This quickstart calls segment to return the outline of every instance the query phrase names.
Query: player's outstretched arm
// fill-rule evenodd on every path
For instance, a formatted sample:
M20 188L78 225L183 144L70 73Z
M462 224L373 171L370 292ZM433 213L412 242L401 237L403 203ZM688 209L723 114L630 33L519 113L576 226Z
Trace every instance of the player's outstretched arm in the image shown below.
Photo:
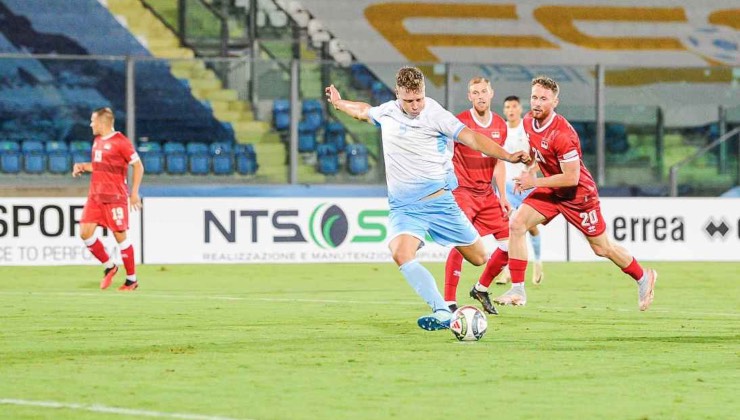
M521 151L513 153L509 153L502 147L485 136L474 131L466 127L458 135L458 141L473 149L482 153L488 156L500 159L513 163L523 162L526 163L530 160L529 154Z
M338 91L333 84L325 88L325 93L327 97L327 100L335 109L345 113L356 119L368 122L372 122L369 116L368 112L371 107L369 104L362 102L355 102L342 99Z

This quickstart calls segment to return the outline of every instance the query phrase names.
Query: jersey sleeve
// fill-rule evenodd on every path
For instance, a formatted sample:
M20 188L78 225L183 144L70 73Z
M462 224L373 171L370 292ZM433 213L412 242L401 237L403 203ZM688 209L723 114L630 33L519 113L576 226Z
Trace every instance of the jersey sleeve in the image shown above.
M573 129L562 131L558 136L558 141L556 142L557 148L554 150L556 154L557 158L560 163L565 163L580 160L579 149L579 140L577 135Z
M386 114L395 101L390 101L383 104L373 107L368 110L368 115L371 121L370 122L376 126L380 127L381 125L380 121L382 116Z
M435 128L442 134L456 141L459 134L466 126L466 125L450 112L443 108L437 102L433 102L429 105L433 106L431 110L432 111L431 120L436 126Z
M120 148L119 150L125 162L130 165L140 160L139 156L130 140L124 137L120 143Z

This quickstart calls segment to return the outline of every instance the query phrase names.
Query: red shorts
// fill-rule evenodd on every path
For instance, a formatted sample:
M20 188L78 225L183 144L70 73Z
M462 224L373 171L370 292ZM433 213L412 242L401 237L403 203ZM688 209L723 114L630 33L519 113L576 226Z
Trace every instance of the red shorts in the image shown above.
M452 191L455 199L459 206L481 236L492 234L497 240L507 239L509 236L509 220L502 210L497 196L492 191L488 194L484 195L477 194L468 189L458 188Z
M82 217L79 223L93 223L107 228L115 232L127 231L129 226L128 216L129 217L128 202L106 203L99 203L88 198L83 210Z
M606 224L600 210L600 202L598 196L594 195L580 198L577 200L563 200L558 198L553 194L552 189L544 187L538 187L524 199L523 204L527 204L541 214L546 218L545 225L559 214L562 214L569 223L578 229L585 235L589 237L595 237L606 231Z

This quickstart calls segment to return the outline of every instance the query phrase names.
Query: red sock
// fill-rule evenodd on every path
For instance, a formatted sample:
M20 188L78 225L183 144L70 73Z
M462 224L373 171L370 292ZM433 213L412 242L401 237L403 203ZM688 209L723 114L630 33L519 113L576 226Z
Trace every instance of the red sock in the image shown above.
M631 263L626 267L622 269L623 272L631 276L634 280L639 281L643 277L644 271L641 265L637 261L633 256Z
M134 249L132 244L126 248L121 250L121 254L123 262L127 276L134 275L135 273L135 268Z
M512 283L520 283L524 282L527 265L527 260L522 260L510 258L509 261L509 270L511 275L511 279Z
M444 299L447 301L456 301L456 292L460 277L463 260L463 256L458 250L453 248L448 255L448 257L445 268L445 278Z
M493 280L502 270L507 264L509 259L508 255L508 251L504 251L500 248L497 248L491 256L479 280L480 284L486 287L489 287Z
M97 259L104 264L109 261L110 258L102 243L98 238L92 245L87 246L88 249L92 254Z

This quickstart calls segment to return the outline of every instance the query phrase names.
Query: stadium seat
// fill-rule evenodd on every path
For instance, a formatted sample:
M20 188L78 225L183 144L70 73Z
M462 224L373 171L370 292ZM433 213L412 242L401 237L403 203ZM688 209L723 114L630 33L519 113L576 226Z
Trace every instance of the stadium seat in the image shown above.
M273 116L272 114L273 127L278 131L284 131L289 129L290 125L290 101L286 99L276 99L273 103Z
M50 141L46 143L45 148L46 152L49 154L53 152L61 151L65 152L69 149L68 145L64 142L60 141Z
M336 148L331 144L322 144L317 147L317 168L318 172L328 175L335 175L339 170L339 160Z
M42 152L38 151L30 151L32 152L25 153L23 161L24 163L23 167L25 172L34 174L38 174L43 173L46 169L46 163L47 159L46 155Z
M303 101L302 108L302 112L303 120L307 125L308 127L312 127L314 131L319 129L323 124L324 117L323 116L323 110L322 105L320 101L315 99Z
M80 140L76 140L78 141L74 141L70 142L70 145L69 150L73 152L84 152L88 153L88 156L91 152L92 146L92 142L88 141Z
M21 143L21 150L23 153L36 152L44 152L45 150L44 143L34 140L26 140Z
M1 142L0 140L0 152L20 152L21 149L19 144L17 142L13 141L6 140L2 140Z
M183 174L187 172L187 155L183 152L174 152L170 153L165 153L166 169L169 174L178 175Z
M62 174L71 172L72 166L72 160L71 156L68 152L64 151L53 151L47 154L48 160L48 172L55 174Z
M9 151L0 151L0 172L5 173L12 174L16 174L20 172L21 168L21 154L17 151L7 150Z
M155 175L160 174L164 172L164 154L159 151L147 151L145 152L140 152L140 157L143 165L147 174L151 174Z
M611 153L619 154L627 152L629 145L627 131L626 127L622 124L609 124L608 122L605 126L605 140L607 151Z
M177 142L166 142L164 145L164 151L166 155L177 153L180 153L185 154L186 150L185 146L181 143Z
M222 142L214 142L209 145L209 151L212 156L218 155L224 153L231 153L232 149L232 145L230 143Z
M209 152L209 148L208 144L201 142L189 142L186 146L186 151L189 155L198 154L204 154Z
M205 153L194 153L189 156L189 173L196 175L207 175L210 171L210 156Z
M162 150L161 143L148 141L149 142L139 142L136 147L137 152L141 154L151 152L161 152Z
M394 99L396 97L393 93L384 83L379 81L375 81L372 85L371 92L373 99L376 104L381 104L389 101Z
M347 169L350 174L355 175L359 175L367 173L369 169L369 164L367 148L364 144L349 144L346 149L347 157Z
M213 173L217 175L231 175L234 171L234 155L230 152L222 152L212 156L213 169Z
M343 152L346 146L346 132L344 127L341 123L337 122L331 122L326 125L324 132L324 143L333 145L338 152Z
M309 123L304 121L300 121L298 128L298 152L303 153L307 153L315 151L316 147L316 129Z
M255 155L255 151L253 145L249 143L247 144L235 144L234 147L234 151L236 155L240 154Z
M361 64L354 64L350 66L350 71L352 78L351 84L354 88L364 90L370 89L375 78L374 77L367 67Z
M72 151L71 153L72 161L73 163L77 163L90 162L91 160L91 152L89 151Z
M251 175L255 173L258 169L258 164L256 160L256 156L247 154L235 154L235 162L236 170L239 174L244 175Z

